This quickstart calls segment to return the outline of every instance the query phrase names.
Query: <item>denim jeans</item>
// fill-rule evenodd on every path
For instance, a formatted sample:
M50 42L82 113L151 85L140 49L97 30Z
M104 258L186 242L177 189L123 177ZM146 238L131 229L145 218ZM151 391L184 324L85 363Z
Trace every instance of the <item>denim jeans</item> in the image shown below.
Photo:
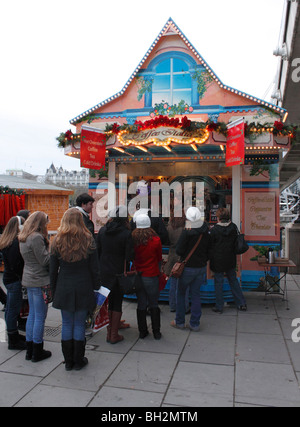
M150 308L154 308L158 307L159 291L159 278L158 276L150 277L143 277L142 275L143 284L143 288L138 291L137 294L137 299L138 303L137 308L139 310L146 310L148 306Z
M85 326L86 318L89 310L83 310L74 312L70 312L65 310L61 310L62 320L62 340L69 340L73 339L77 341L85 341Z
M5 285L7 292L7 298L5 314L5 318L7 330L8 333L15 332L18 330L18 317L20 313L22 304L22 286L20 281L18 281L13 283Z
M206 281L206 275L207 267L199 268L190 268L186 267L182 275L179 279L178 283L177 296L176 319L176 324L180 327L184 327L185 323L185 297L187 288L190 287L191 305L191 310L190 325L193 329L199 327L202 310L201 306L200 289L201 285L204 285Z
M26 326L26 341L32 341L35 343L42 343L43 341L45 320L47 315L48 305L44 302L42 290L40 287L27 287L28 298L29 306L29 313Z
M169 306L171 311L176 311L176 301L177 295L178 279L172 276L169 279ZM187 288L185 300L186 302L186 312L188 312L189 308L189 288Z
M226 273L236 306L238 307L246 304L246 302L243 294L238 280L236 276L236 269L229 269ZM215 271L214 276L214 280L216 296L216 308L222 311L224 304L223 293L224 273L216 273Z

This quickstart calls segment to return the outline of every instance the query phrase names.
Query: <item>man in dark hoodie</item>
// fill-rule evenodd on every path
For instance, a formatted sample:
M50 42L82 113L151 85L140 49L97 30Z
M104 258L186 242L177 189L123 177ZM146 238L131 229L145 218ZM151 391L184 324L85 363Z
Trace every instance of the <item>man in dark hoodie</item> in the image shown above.
M201 211L196 207L189 207L186 212L187 226L182 232L176 246L176 252L184 261L202 234L201 240L196 249L186 264L184 271L178 282L176 309L176 319L170 325L181 330L185 328L185 296L187 288L190 287L191 303L191 314L189 326L190 330L194 331L198 331L200 326L200 320L202 312L200 294L200 287L205 284L206 280L207 265L209 250L209 241L210 239L208 226L201 218Z
M239 310L246 311L247 307L245 299L236 276L236 255L234 249L235 242L238 234L237 226L231 222L229 210L225 208L220 208L216 213L218 223L214 226L210 232L211 237L210 260L210 267L214 274L214 278L216 297L216 305L212 310L217 313L222 313L224 304L223 295L223 291L224 273L226 273L235 302Z
M127 210L125 206L119 206L108 213L109 219L106 225L99 230L96 240L97 247L100 264L100 276L101 284L111 291L108 298L109 302L108 310L109 318L109 325L107 329L107 342L114 344L123 340L123 336L118 334L122 313L122 308L123 294L116 275L124 273L124 261L131 262L134 258L134 246L129 227L129 223L127 215Z

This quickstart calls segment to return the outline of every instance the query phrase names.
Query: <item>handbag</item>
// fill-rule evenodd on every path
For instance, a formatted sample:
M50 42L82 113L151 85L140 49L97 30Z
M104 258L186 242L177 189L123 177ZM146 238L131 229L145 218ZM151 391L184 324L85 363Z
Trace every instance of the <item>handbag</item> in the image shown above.
M120 286L122 290L125 295L135 294L142 288L143 284L141 275L143 274L135 269L130 271L126 271L126 261L125 259L124 266L124 273L120 274L117 274L117 276Z
M42 291L43 297L45 303L48 304L53 302L53 294L52 289L50 285L49 285L42 287Z
M235 242L234 251L236 255L240 255L243 254L248 251L249 247L246 241L245 240L245 235L240 233L237 227L236 228L238 233Z
M184 270L186 264L196 249L200 242L203 236L203 234L202 233L194 246L184 261L179 261L174 264L171 271L170 276L172 276L175 278L180 278Z

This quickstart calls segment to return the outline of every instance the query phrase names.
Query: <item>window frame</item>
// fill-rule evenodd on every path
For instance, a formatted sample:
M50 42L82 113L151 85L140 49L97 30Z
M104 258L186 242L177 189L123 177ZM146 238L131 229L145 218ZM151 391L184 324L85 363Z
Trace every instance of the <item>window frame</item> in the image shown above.
M139 75L144 77L144 79L150 79L154 81L156 75L170 75L170 87L167 91L171 93L171 100L175 99L174 98L173 91L173 76L185 74L190 75L191 79L191 87L182 89L175 89L175 93L179 93L182 91L190 90L191 96L191 105L195 106L199 105L199 95L197 91L197 85L196 81L192 77L193 74L199 67L194 59L189 55L185 53L176 51L172 51L165 53L159 55L150 62L146 70L145 70ZM185 71L175 72L172 73L174 59L178 59L184 62L188 66L188 70ZM170 72L164 73L156 73L156 67L161 63L167 60L171 60L170 63L171 68ZM151 90L145 93L145 107L154 107L152 100L153 96L153 93L158 93L164 91L153 91L151 85ZM173 105L172 102L168 104Z

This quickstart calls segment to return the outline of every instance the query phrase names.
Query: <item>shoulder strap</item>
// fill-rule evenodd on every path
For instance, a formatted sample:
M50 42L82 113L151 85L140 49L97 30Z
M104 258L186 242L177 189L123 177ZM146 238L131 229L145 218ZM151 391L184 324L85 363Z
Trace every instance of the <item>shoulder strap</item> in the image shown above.
M235 224L234 224L236 228L236 229L238 235L241 234L237 225Z
M184 263L188 263L187 262L190 258L196 249L198 245L199 245L201 240L203 236L203 234L201 233L196 243L186 258L184 262Z

